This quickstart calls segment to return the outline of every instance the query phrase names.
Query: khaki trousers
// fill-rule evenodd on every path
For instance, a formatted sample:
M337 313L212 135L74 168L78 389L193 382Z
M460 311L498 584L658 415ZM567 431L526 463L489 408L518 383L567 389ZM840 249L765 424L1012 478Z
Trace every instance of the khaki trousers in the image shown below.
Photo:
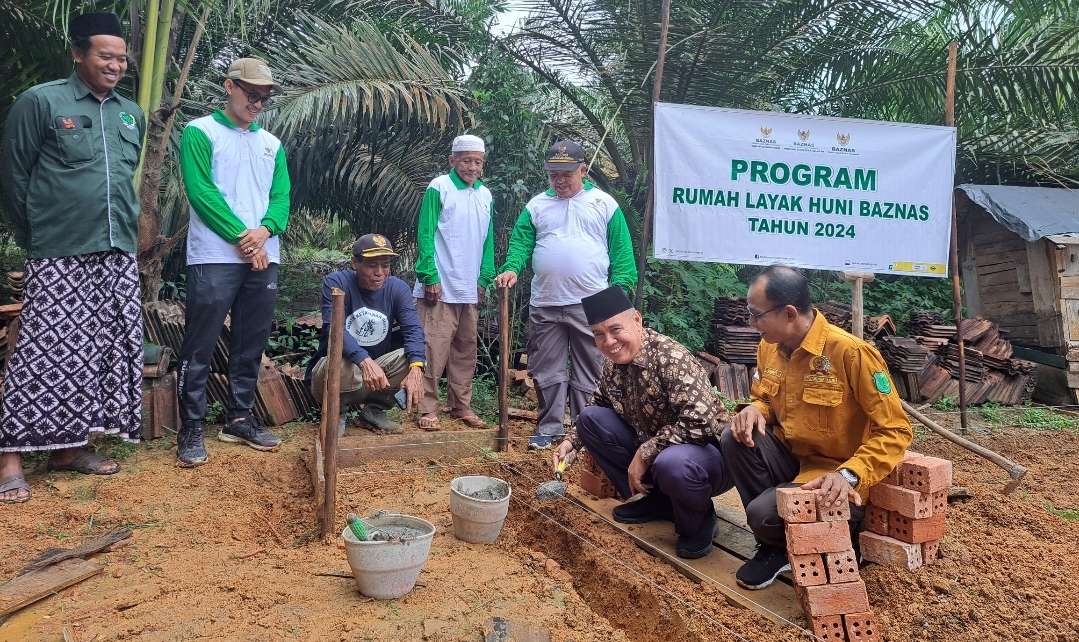
M343 358L340 379L340 396L342 409L350 406L354 407L367 403L373 403L384 409L390 409L396 404L394 397L409 369L409 363L402 348L387 353L375 359L383 370L389 382L389 388L381 391L372 391L367 389L363 381L362 370L359 366ZM326 373L328 366L328 357L323 357L317 363L312 371L312 379L311 388L316 400L321 403L326 382Z
M445 372L448 388L447 404L452 414L461 415L471 413L472 381L476 366L478 335L478 304L431 302L417 298L416 307L426 340L426 354L427 362L424 374L424 396L419 405L420 414L432 414L437 412L438 396L438 383Z

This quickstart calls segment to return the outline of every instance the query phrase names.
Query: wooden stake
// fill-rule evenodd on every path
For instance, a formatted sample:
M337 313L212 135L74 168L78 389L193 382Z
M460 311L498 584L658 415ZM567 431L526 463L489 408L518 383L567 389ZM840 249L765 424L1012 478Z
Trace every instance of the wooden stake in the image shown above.
M1011 478L1004 490L1005 495L1011 493L1018 487L1028 471L1026 468L982 446L957 435L934 422L904 400L902 404L907 414L946 439L984 458L1006 470Z
M499 387L498 399L499 409L499 425L497 439L497 450L501 452L506 450L509 434L509 403L508 399L509 383L509 363L512 350L509 308L509 288L499 287L498 294L500 344Z
M642 304L648 248L651 241L653 224L655 189L654 162L655 155L654 146L654 118L653 116L652 143L652 153L650 157L652 164L649 181L649 186L641 232L640 253L638 258L637 273L638 280L634 300L636 308L641 308ZM670 20L670 0L662 0L661 13L661 23L658 56L652 91L652 105L654 114L655 103L660 100L667 48L667 43Z
M344 315L344 291L334 287L331 292L332 300L332 309L327 350L327 364L322 405L322 420L320 428L320 436L324 461L325 494L322 506L319 512L320 534L324 539L333 535L336 506L336 495L338 440L338 425L340 414L340 378L341 374Z
M864 283L874 281L875 275L870 272L843 272L842 275L845 280L852 283L852 303L851 307L852 317L852 324L851 333L860 339L864 338L864 308L863 289Z
M953 311L957 333L959 380L958 384L961 433L968 433L967 415L965 343L961 336L962 313L961 286L958 259L958 236L957 211L953 194L950 243L949 269L951 274L953 301ZM948 60L946 82L945 111L945 124L950 127L955 127L955 93L958 43L954 41L948 46Z

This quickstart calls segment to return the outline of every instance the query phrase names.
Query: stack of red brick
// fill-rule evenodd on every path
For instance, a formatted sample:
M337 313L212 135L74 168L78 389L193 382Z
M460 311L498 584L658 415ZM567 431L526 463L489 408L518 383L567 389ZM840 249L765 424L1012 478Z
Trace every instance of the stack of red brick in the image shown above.
M874 616L870 609L866 588L859 574L858 560L854 551L849 529L850 507L845 501L841 506L825 506L816 492L794 488L777 488L777 504L779 515L786 523L786 541L796 593L806 615L810 618L814 635L821 640L860 642L874 642L882 639Z
M908 452L904 459L891 474L871 489L865 515L864 530L860 536L860 548L863 558L867 561L906 568L912 570L934 562L938 555L939 541L946 530L947 498L952 481L952 463L948 460Z

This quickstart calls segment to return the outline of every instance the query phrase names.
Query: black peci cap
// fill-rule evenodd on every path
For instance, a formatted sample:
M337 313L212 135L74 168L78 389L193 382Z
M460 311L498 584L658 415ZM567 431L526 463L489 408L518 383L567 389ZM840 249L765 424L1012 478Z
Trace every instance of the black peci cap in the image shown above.
M70 20L68 34L72 39L97 35L106 35L123 37L120 20L116 13L89 13L78 15Z
M601 291L582 299L582 307L589 325L595 325L603 322L625 311L633 309L633 305L624 291L620 286L613 285Z

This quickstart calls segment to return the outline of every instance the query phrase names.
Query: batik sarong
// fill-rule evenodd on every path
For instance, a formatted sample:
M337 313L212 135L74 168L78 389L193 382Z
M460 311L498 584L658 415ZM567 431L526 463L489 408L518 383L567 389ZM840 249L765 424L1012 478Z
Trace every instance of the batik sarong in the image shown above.
M25 298L17 344L5 369L0 426L0 453L60 449L85 445L91 432L115 433L132 442L140 438L143 337L139 277L136 256L116 250L76 256L28 259L25 268Z

